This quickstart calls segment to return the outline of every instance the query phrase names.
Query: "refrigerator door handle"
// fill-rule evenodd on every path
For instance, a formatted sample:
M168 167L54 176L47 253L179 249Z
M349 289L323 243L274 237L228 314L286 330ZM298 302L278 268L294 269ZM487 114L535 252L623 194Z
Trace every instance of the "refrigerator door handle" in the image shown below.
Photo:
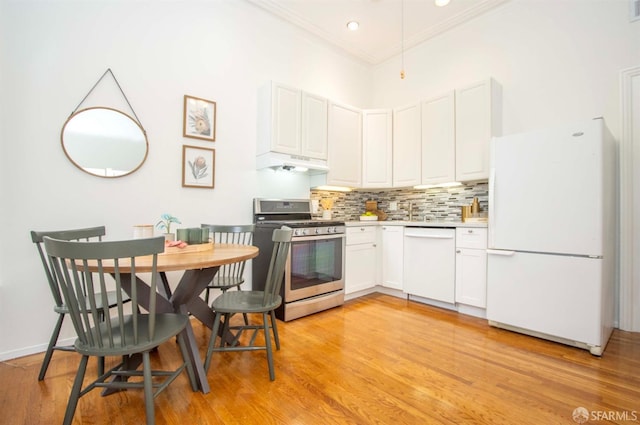
M503 250L488 249L486 250L487 254L492 255L509 256L513 256L516 252L517 251Z
M491 167L490 170L489 182L488 195L488 205L491 206L497 205L495 203L495 177L496 179L495 171L495 167ZM489 214L488 221L488 246L495 246L494 242L495 242L494 232L495 224L495 209Z

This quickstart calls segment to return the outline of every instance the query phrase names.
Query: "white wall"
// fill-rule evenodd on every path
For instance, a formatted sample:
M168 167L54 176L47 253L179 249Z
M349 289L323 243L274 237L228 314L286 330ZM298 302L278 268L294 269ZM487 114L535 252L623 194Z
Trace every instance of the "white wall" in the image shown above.
M363 104L369 101L368 68L246 2L235 0L172 2L142 1L0 1L0 89L1 94L0 219L4 228L0 252L0 360L44 349L54 322L52 303L29 231L78 227L105 224L110 238L131 237L133 223L156 223L164 211L178 216L187 227L202 223L250 223L253 196L278 196L255 171L257 88L272 78L347 103ZM107 68L111 68L145 129L151 146L146 162L138 172L120 179L101 179L81 172L67 160L60 145L60 131L66 119ZM181 150L183 144L216 148L215 190L181 188ZM182 101L185 94L217 101L217 130L215 143L182 137ZM277 180L284 196L309 196L305 178ZM73 329L67 325L63 335L70 338ZM99 105L104 99L91 99Z
M507 134L599 116L604 116L611 131L618 136L620 115L619 70L640 64L640 21L629 23L629 2L625 0L513 0L455 29L405 52L406 80L399 79L400 59L395 58L379 66L373 71L374 107L398 106L420 100L492 76L501 84L503 91L503 134Z

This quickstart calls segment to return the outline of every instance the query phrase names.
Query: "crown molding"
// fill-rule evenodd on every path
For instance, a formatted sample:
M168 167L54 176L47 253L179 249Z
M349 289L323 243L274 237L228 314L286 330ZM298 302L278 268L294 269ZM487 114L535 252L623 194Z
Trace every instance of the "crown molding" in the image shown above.
M276 0L245 0L248 2L300 28L319 37L323 40L359 59L371 65L377 65L401 53L403 46L399 42L391 48L372 54L350 45L348 41L332 34L319 27L310 21L284 7ZM404 47L405 51L458 26L492 9L511 0L483 0L446 20L426 29L419 33L404 40Z

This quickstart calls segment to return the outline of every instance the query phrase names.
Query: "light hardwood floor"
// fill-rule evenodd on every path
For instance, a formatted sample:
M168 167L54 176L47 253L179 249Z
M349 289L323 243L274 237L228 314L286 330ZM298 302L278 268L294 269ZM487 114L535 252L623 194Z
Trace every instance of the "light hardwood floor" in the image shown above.
M594 357L586 351L490 327L484 320L380 294L375 294L347 302L344 306L287 323L279 322L282 349L275 354L276 380L270 383L264 352L216 353L208 376L213 391L207 395L191 392L186 375L180 377L155 400L157 424L289 424L293 425L344 424L576 424L571 415L577 407L584 407L590 412L590 423L640 424L640 334L615 331L602 358ZM46 380L37 382L42 354L0 363L0 424L60 424L79 357L74 353L55 352ZM143 400L141 391L127 391L104 397L96 389L80 400L74 424L144 424ZM178 346L172 342L163 345L154 356L154 368L178 362ZM194 321L194 329L203 354L211 331ZM95 377L95 363L93 359L87 374Z

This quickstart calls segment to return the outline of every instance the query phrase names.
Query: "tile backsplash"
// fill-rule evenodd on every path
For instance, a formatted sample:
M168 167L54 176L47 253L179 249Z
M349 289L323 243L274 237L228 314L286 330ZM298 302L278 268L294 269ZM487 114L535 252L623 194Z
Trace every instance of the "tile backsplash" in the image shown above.
M446 188L442 187L426 189L403 188L399 189L373 190L360 189L349 192L343 192L312 190L310 195L312 200L319 200L329 198L333 198L332 219L337 220L352 221L359 220L359 216L365 212L365 201L378 201L378 209L388 214L387 220L409 220L409 204L412 204L413 220L430 220L461 221L461 206L470 205L474 197L478 198L480 205L481 211L488 211L488 182L476 182L459 186ZM390 202L397 202L397 210L391 211ZM319 219L322 214L322 206L314 217Z

